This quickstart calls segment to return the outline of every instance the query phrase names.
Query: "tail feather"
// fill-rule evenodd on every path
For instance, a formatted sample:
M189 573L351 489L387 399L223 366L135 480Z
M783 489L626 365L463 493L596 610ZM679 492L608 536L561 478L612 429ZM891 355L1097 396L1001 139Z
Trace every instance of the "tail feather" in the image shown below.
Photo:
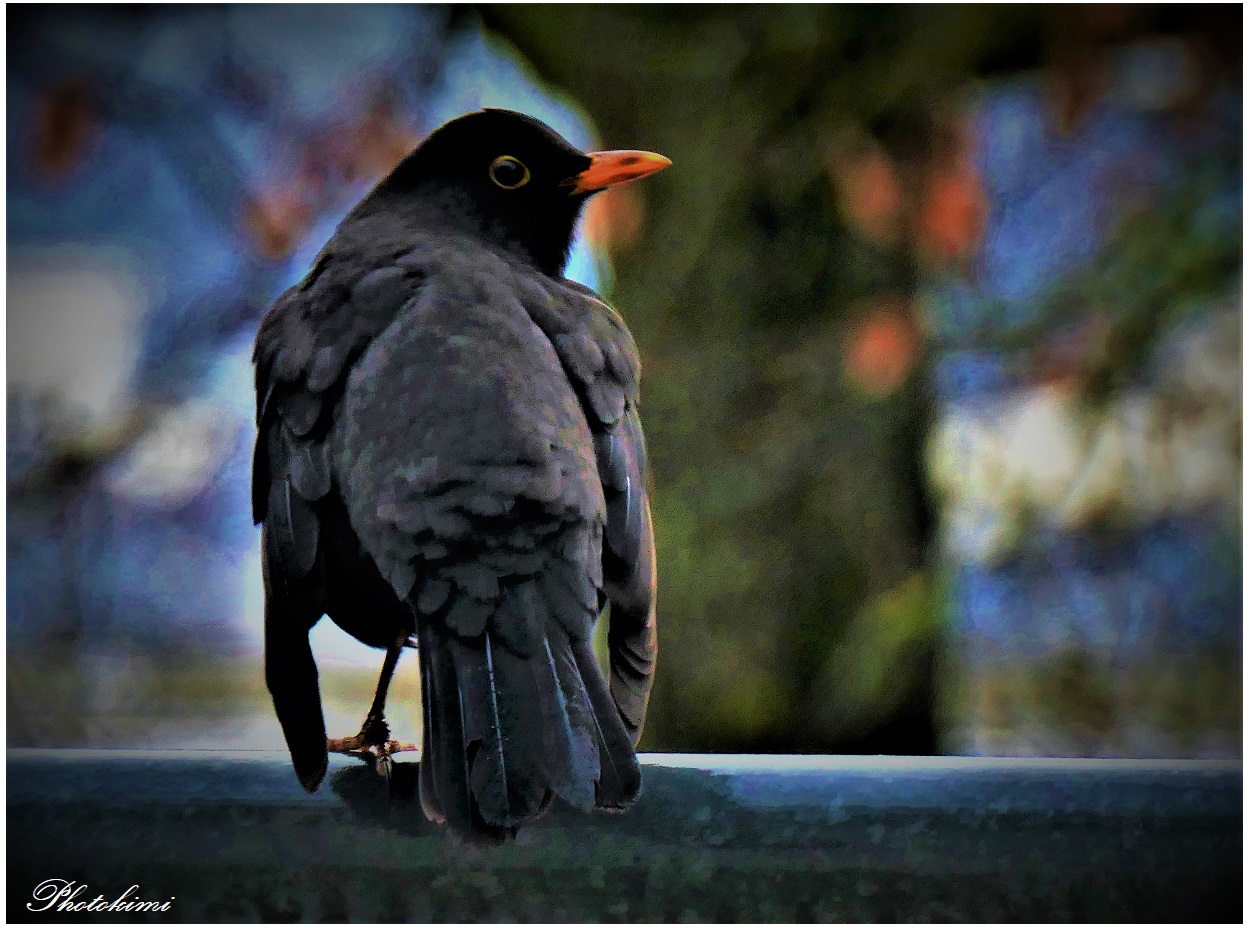
M595 800L594 786L599 777L598 741L594 731L588 724L592 716L572 655L568 638L556 633L556 645L553 651L549 635L543 641L545 662L534 663L535 672L539 677L539 693L542 699L543 720L546 726L546 748L552 759L559 760L557 773L552 782L555 792L568 803L583 810L593 809Z
M568 640L561 630L546 630L546 616L538 586L529 580L510 587L504 594L490 626L500 637L492 643L499 687L509 696L508 705L517 707L515 723L520 737L538 747L530 753L534 764L533 776L564 799L578 806L593 807L593 793L579 791L578 785L585 782L592 784L595 763L593 744L585 733L578 736L572 727L552 656L551 637L557 642ZM586 746L590 751L590 761L585 763Z
M427 734L422 765L430 770L428 777L420 779L422 791L429 787L429 796L422 794L422 806L427 810L436 809L453 829L466 834L474 832L474 820L460 696L448 634L442 633L434 622L422 621L418 631L422 678L429 683L422 688L427 691L427 701L423 709Z
M600 672L589 640L572 643L577 667L584 683L599 741L600 777L596 787L596 807L624 809L636 801L641 792L641 769L635 753L633 743Z
M640 793L640 771L630 738L592 653L589 640L569 636L569 619L558 614L569 605L563 598L532 597L507 601L508 606L493 615L485 633L471 637L456 635L437 620L422 618L419 627L425 721L425 754L421 779L422 805L431 819L443 819L459 833L504 835L537 818L557 795L576 807L626 808ZM501 633L496 627L503 622L524 626Z
M461 709L462 735L459 751L466 764L470 811L475 808L486 821L505 827L513 826L508 815L506 758L498 746L502 741L502 733L498 723L498 697L493 686L492 675L487 672L486 638L484 634L466 641L457 636L450 636L445 641L444 649L448 651L457 692L456 699Z
M541 723L534 714L536 696L531 677L522 666L527 660L511 656L497 645L489 631L481 637L453 643L455 666L465 713L465 736L473 798L484 821L500 827L513 828L533 819L544 810L549 800L541 746Z
M419 769L419 795L423 811L430 821L441 824L445 822L444 806L439 798L437 784L434 777L435 768L434 759L436 745L432 733L432 714L430 710L433 706L431 682L433 676L429 659L425 654L424 639L420 651L422 713L423 721L422 760Z

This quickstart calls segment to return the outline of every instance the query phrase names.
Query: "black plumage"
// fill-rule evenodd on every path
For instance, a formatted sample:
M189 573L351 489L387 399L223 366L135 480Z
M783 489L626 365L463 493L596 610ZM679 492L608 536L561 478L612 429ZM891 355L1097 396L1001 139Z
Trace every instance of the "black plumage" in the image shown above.
M433 134L368 195L340 225L305 279L280 297L260 327L255 351L258 430L252 504L264 538L266 677L298 778L314 791L326 770L327 742L308 631L324 614L366 644L389 650L377 698L359 737L328 744L386 754L393 748L382 715L386 686L399 651L414 635L420 656L424 718L420 794L425 813L465 834L504 835L538 816L556 795L579 807L625 808L639 796L641 776L634 750L643 722L656 660L655 558L646 486L647 464L638 411L639 358L622 318L590 291L561 277L579 208L596 190L659 170L668 160L642 152L581 153L540 122L509 111L486 110L452 121ZM610 684L605 682L590 647L593 625L609 601Z

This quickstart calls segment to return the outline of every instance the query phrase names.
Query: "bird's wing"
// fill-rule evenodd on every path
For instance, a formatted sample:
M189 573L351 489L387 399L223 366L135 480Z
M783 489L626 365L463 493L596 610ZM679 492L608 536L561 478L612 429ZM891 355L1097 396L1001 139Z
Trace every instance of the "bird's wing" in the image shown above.
M630 403L618 424L595 433L596 461L604 489L607 513L603 550L604 583L611 608L608 641L611 694L633 743L639 742L654 678L658 651L656 562L650 506L646 485L648 472L644 439L637 408Z
M567 281L550 304L530 302L531 312L552 340L569 377L581 396L594 436L597 470L604 490L607 514L603 551L604 583L611 606L608 637L611 695L635 746L641 735L657 662L656 563L648 490L648 463L638 407L640 363L636 346L620 316L588 289Z
M308 276L281 296L260 326L254 353L256 380L258 437L253 470L253 521L263 523L270 511L272 485L281 483L283 466L289 478L303 486L305 500L314 501L328 493L328 475L318 462L295 461L307 449L321 447L333 409L341 396L347 372L366 346L385 328L420 287L425 274L423 262L401 255L379 267L354 269L348 264L331 265L329 252L323 253ZM297 574L306 574L313 556L297 539L283 561Z
M325 593L321 560L323 532L320 503L334 487L329 438L333 410L343 392L347 371L365 347L421 285L419 269L398 264L372 270L353 271L350 266L331 266L329 252L321 257L305 280L281 296L260 326L255 349L258 434L253 459L252 505L255 522L263 524L263 561L266 593L265 654L266 677L299 779L311 791L321 782L326 766L325 732L315 666L308 642L308 631L325 612Z
M534 322L530 301L552 302L532 275L491 254L469 250L449 257L353 367L333 429L333 468L353 529L381 573L416 614L424 694L426 754L422 761L421 798L428 814L468 832L506 831L537 816L555 793L578 806L627 807L640 790L640 772L628 733L592 655L590 636L603 591L602 536L607 516L590 424L553 339Z

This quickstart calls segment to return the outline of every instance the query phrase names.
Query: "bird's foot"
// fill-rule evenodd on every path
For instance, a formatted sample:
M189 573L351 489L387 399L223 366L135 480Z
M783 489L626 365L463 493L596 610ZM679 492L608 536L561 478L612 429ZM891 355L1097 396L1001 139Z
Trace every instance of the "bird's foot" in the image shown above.
M391 756L397 753L416 750L415 744L391 739L388 725L383 718L370 716L365 721L359 733L355 736L344 738L331 738L327 740L327 751L353 756L371 765L377 773L389 779L391 774Z

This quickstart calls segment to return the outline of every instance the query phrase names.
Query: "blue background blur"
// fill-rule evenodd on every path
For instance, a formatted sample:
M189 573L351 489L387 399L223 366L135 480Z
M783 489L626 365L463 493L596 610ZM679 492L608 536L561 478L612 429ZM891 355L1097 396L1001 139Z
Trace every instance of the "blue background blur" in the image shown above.
M302 275L340 218L431 127L478 106L505 106L533 113L585 148L592 141L587 118L528 74L518 57L440 7L250 7L14 11L8 90L9 429L8 440L10 708L13 740L43 740L47 725L88 741L143 734L148 703L123 692L156 688L145 656L219 657L235 666L256 664L261 624L258 530L251 525L249 488L254 409L250 361L255 328L269 302ZM27 653L77 681L86 707L58 708L23 666ZM602 260L579 242L568 273L594 287ZM329 640L327 655L371 666L374 657L345 638ZM57 642L68 651L45 657L41 649ZM48 721L61 713L90 719Z

